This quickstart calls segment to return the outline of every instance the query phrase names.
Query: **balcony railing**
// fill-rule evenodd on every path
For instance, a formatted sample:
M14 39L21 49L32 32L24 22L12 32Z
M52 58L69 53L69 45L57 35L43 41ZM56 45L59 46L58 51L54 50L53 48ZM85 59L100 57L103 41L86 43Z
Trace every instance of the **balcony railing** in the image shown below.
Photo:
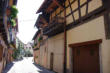
M48 26L43 29L43 33L44 35L53 36L63 31L64 27L64 18L60 17L57 17L53 18L52 22L51 20Z

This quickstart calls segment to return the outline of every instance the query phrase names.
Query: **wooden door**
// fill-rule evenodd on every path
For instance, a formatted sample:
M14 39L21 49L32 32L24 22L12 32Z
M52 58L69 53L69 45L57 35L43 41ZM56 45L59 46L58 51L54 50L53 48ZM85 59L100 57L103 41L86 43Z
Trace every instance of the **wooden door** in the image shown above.
M51 53L50 58L50 70L53 70L53 65L54 59L54 55L55 54Z
M1 44L0 46L0 61L2 61L3 53L3 48Z
M76 73L100 73L99 58L99 45L88 45L84 46L79 46L73 49L73 72Z

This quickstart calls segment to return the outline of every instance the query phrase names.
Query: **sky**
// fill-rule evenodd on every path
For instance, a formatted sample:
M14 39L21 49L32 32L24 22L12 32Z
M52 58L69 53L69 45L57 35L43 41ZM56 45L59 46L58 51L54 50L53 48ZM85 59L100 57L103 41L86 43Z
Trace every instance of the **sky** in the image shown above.
M34 27L36 21L38 16L38 14L36 14L37 11L41 5L44 0L18 0L17 7L19 12L18 15L18 25L19 31L17 35L18 38L25 44L31 41L32 41L32 39L35 34L37 30L38 29Z

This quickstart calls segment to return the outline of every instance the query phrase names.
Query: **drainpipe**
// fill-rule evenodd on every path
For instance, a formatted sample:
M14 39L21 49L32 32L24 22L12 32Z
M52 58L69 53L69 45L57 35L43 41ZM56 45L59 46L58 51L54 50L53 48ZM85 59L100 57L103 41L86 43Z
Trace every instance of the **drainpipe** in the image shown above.
M67 32L66 32L66 8L64 8L64 21L65 21L65 24L64 24L64 73L66 73L67 70L66 70L66 66L67 66ZM65 5L65 4L64 4ZM65 6L64 7L65 7Z
M66 12L65 1L64 3L64 7L61 6L63 5L61 5L56 1L58 0L53 0L58 6L64 10L64 23L65 21L64 26L64 59L63 63L64 61L63 65L64 63L63 71L64 69L63 73L66 73L67 69L66 71L67 61L67 38L66 25Z

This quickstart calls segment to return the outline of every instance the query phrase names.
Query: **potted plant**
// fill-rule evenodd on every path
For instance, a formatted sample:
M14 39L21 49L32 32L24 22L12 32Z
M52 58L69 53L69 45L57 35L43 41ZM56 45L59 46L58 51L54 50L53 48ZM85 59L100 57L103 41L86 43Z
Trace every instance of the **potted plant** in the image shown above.
M12 19L16 18L18 11L18 10L14 4L13 6L9 7L7 7L6 12L7 16L11 16Z
M11 27L9 26L15 27L16 26L16 22L15 19L17 15L18 11L18 10L14 4L13 6L9 7L8 7L6 12L7 14L8 17L9 15L8 20L7 24L9 24L6 26Z
M11 24L14 28L16 25L16 21L13 19L11 19Z
M12 7L11 5L11 18L14 19L16 18L18 11L18 10L14 4Z
M35 47L37 44L38 43L35 43Z

